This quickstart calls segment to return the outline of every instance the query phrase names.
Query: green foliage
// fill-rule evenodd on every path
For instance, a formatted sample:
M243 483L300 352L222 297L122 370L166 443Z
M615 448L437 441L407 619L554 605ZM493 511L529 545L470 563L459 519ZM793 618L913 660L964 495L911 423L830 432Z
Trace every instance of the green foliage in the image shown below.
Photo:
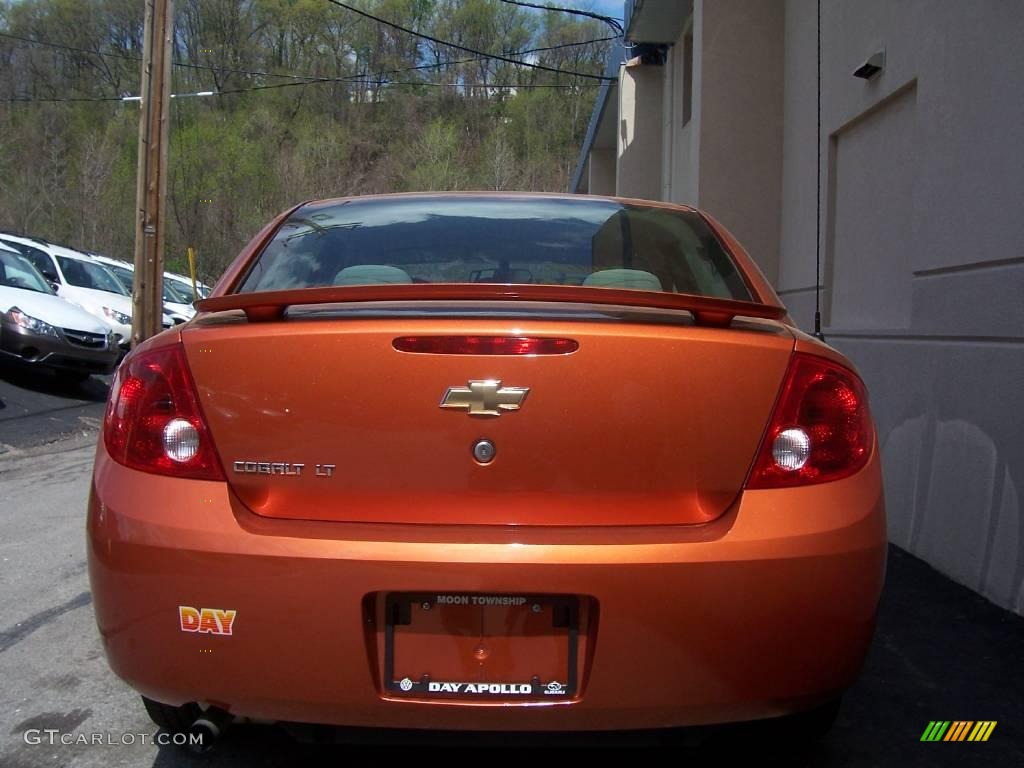
M464 159L460 157L459 134L457 126L437 117L411 146L407 163L408 170L405 181L407 189L421 191L458 190L463 188L468 178Z
M320 0L176 0L174 61L213 69L174 67L173 92L223 91L281 84L285 87L207 98L175 98L171 111L167 219L168 266L184 271L186 246L198 249L202 276L212 279L274 214L304 199L409 190L476 189L561 190L567 183L597 90L593 82L473 56L375 23ZM0 105L0 226L128 259L133 251L138 104L114 102L19 103ZM59 43L82 51L57 50L0 38L0 99L91 98L138 94L143 31L142 3L134 0L0 0L0 28L16 35ZM605 27L562 14L530 11L493 0L349 0L379 16L442 39L501 55L606 36ZM601 73L606 44L589 44L527 54L524 59L566 70ZM302 86L276 73L342 80ZM573 86L568 88L499 89L512 84Z

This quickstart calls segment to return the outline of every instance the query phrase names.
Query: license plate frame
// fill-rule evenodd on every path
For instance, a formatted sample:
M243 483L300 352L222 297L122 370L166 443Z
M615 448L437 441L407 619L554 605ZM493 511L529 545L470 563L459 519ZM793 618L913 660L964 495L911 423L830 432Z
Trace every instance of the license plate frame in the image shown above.
M458 700L547 701L570 700L576 695L578 687L578 663L580 614L579 597L572 595L563 595L466 592L453 593L421 592L396 592L385 595L384 660L384 687L388 694L403 698L454 699ZM518 609L535 611L539 613L550 612L552 637L564 634L565 648L565 669L562 678L540 679L537 674L526 680L435 679L425 674L416 679L410 676L399 677L396 673L396 633L401 634L401 627L411 626L413 616L426 603L440 611L452 606L480 608L481 612L489 608L510 611ZM520 635L506 633L494 636L510 644Z

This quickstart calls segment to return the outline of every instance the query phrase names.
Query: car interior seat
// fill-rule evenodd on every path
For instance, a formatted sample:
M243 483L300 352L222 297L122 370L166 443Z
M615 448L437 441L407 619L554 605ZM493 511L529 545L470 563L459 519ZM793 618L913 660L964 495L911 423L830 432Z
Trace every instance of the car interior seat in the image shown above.
M587 276L583 282L582 286L655 291L662 291L663 287L658 277L652 273L642 270L618 268L597 271Z
M409 284L413 282L409 274L400 268L387 265L357 265L343 268L334 277L333 284L339 286L398 284Z

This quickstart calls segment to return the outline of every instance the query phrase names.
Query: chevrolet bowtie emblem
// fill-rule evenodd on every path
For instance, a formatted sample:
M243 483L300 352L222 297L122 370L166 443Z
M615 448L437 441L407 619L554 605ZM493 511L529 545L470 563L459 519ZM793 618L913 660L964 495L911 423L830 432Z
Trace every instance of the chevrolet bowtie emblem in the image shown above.
M499 380L469 381L467 387L452 387L448 388L440 404L441 408L455 408L467 410L470 415L485 416L500 416L502 411L519 410L529 391L527 387L502 387Z

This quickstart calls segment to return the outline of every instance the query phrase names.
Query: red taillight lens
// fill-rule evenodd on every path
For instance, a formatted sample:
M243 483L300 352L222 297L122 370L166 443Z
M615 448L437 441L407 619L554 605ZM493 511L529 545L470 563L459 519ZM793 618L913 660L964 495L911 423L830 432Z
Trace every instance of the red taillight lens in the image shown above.
M811 355L796 353L793 357L768 429L765 434L747 484L750 489L779 488L836 480L853 474L867 463L875 437L864 385L853 372L833 362Z
M482 355L560 355L575 352L580 345L574 339L508 336L460 336L411 336L395 338L393 342L394 348L399 351L416 353Z
M177 477L223 481L224 475L203 416L181 343L171 344L129 356L118 369L115 375L107 405L104 423L104 441L107 451L114 460L134 469Z

